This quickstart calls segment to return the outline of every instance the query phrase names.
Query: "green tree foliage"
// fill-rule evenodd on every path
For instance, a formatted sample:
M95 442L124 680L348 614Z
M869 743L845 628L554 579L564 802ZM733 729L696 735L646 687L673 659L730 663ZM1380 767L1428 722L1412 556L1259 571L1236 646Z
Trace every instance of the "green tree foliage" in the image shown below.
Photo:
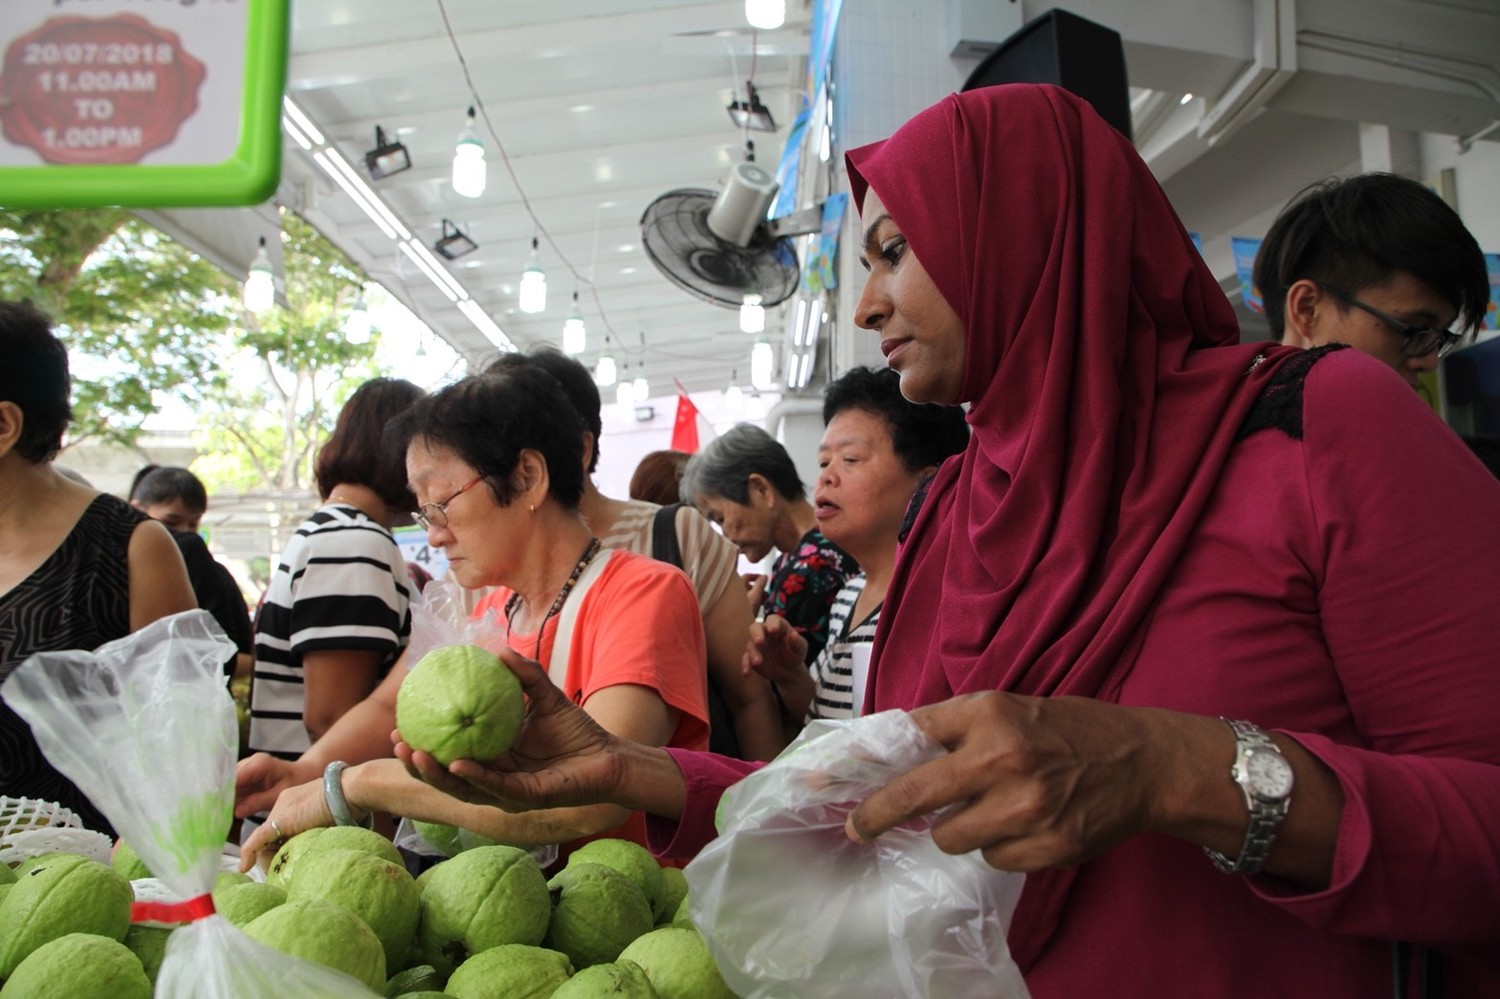
M141 423L158 409L161 397L172 394L193 405L222 390L224 379L219 365L225 338L238 321L235 284L220 270L120 209L0 212L0 297L31 300L51 316L74 357L74 420L70 437L76 441L94 438L130 444L139 436Z
M283 490L302 488L312 481L311 466L318 447L330 431L340 406L356 386L374 375L375 341L355 345L346 339L341 328L360 289L362 275L343 254L310 225L293 213L282 213L282 236L285 272L284 297L285 304L260 317L249 317L238 342L242 356L252 359L261 376L254 381L236 380L235 388L217 401L207 429L206 455L194 468L215 487L242 490L267 487Z
M74 441L100 439L131 445L139 438L142 423L169 398L181 400L200 416L198 443L203 455L194 467L212 490L299 489L311 481L312 458L352 388L374 375L375 342L350 344L341 327L364 278L346 257L298 215L283 213L284 286L278 299L286 304L261 317L245 313L240 301L240 277L228 275L122 209L0 212L0 297L32 300L52 317L74 360Z

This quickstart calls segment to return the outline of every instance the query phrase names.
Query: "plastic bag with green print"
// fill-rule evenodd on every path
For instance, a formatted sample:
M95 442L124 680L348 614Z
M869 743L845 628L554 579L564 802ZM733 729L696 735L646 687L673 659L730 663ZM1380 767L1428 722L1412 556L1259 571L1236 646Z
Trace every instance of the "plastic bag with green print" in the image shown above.
M340 997L375 994L368 986L340 972L286 955L251 939L213 911L211 892L232 820L238 733L234 704L220 669L233 646L207 611L196 610L167 617L96 650L40 653L27 659L0 688L0 695L30 726L46 758L88 796L154 874L184 902L136 902L132 917L135 922L186 923L171 934L156 982L155 999L246 999L259 996Z

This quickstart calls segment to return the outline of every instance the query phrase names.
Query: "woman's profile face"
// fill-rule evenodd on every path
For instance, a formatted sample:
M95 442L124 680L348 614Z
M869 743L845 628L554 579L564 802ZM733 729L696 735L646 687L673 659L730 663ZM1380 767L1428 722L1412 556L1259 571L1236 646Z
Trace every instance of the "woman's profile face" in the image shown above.
M419 505L443 504L442 526L433 525L427 532L429 544L442 549L449 560L449 572L461 585L470 588L509 584L518 566L515 539L524 528L518 519L526 515L516 502L500 507L489 488L483 482L464 488L479 474L449 448L431 446L420 436L409 444L406 460L409 483Z
M964 325L912 252L905 238L873 189L866 191L861 217L862 238L861 263L870 274L855 310L855 322L862 328L873 330L880 336L880 348L889 366L899 373L901 394L914 403L956 404L960 401L966 351Z
M770 511L757 501L757 492L752 488L749 503L738 503L720 495L700 496L697 506L707 519L719 526L725 538L740 548L742 554L751 562L758 562L773 550L773 518Z

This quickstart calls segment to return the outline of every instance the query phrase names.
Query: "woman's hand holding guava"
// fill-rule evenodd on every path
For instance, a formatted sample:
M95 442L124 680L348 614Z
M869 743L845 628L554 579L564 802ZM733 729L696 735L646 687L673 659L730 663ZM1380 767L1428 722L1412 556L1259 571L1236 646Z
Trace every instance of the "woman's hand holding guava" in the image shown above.
M322 780L318 779L288 788L280 793L265 823L258 827L242 845L239 869L243 872L249 869L262 854L268 862L285 841L306 829L334 825L334 820L327 807Z
M543 808L615 802L625 780L619 749L623 741L610 734L552 684L540 665L507 648L498 654L519 680L528 702L522 729L510 749L492 761L457 760L445 768L427 752L412 750L395 731L396 754L416 777L454 797L479 804L497 805L511 813Z

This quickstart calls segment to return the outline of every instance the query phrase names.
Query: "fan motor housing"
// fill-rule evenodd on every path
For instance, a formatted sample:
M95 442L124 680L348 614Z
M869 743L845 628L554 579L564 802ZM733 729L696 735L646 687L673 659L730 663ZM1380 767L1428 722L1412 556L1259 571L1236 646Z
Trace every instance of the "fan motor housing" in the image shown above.
M770 173L753 162L746 161L736 164L729 174L725 185L707 216L707 224L710 230L720 238L742 247L748 246L758 225L765 221L780 185Z

